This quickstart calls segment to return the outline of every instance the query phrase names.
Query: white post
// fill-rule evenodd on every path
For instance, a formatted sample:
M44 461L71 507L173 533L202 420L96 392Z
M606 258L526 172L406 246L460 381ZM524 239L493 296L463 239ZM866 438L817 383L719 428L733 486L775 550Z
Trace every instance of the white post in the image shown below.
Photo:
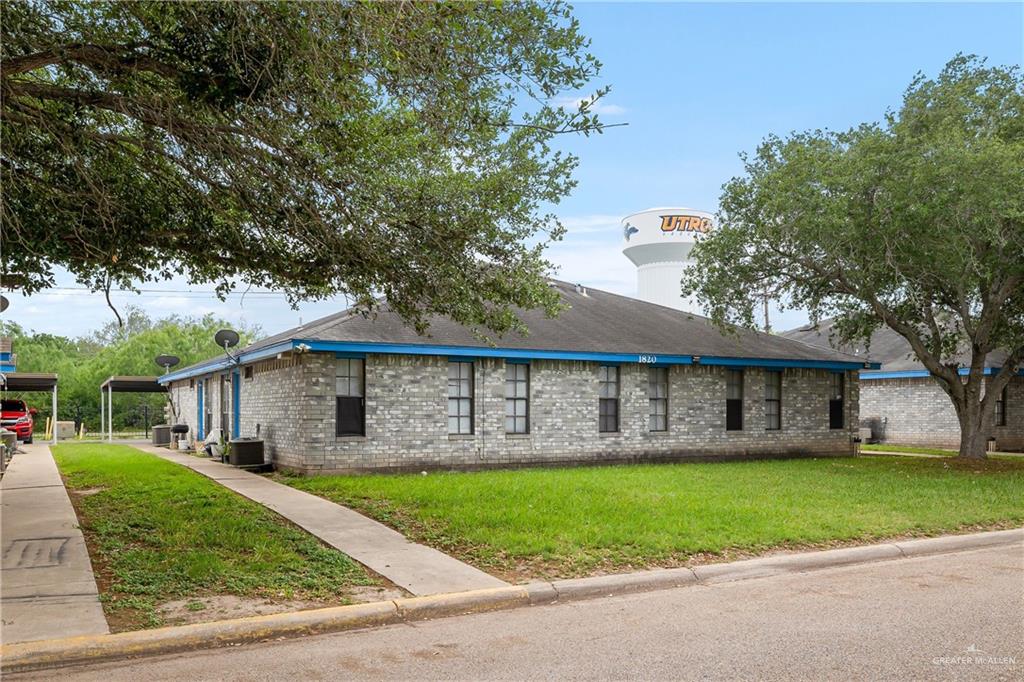
M106 409L104 391L101 385L101 419L99 433L101 436L101 441L105 430L106 420Z
M52 389L52 426L53 430L52 437L52 443L57 445L57 387L55 383Z
M113 438L112 431L112 385L108 383L107 393L108 395L107 409L108 427L108 441L112 442Z

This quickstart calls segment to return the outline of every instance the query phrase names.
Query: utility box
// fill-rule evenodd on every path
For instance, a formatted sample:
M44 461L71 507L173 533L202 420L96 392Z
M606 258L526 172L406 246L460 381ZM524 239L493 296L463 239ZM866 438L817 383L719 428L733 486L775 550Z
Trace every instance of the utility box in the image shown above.
M170 446L171 438L170 425L164 424L162 425L154 425L152 428L152 444L155 446L168 447Z
M75 421L57 421L56 424L55 433L57 440L68 440L72 439L76 436Z

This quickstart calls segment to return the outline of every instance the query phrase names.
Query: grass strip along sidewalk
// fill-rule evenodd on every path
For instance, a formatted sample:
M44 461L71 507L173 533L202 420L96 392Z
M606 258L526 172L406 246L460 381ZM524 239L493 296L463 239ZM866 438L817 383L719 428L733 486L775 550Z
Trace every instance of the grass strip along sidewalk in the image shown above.
M351 587L377 583L362 566L259 505L241 497L198 474L127 446L100 444L71 444L52 447L85 535L105 611L112 632L277 610L289 604L294 608L347 604ZM168 610L168 603L177 604L176 610Z
M995 460L977 463L922 458L860 457L753 462L619 466L403 475L327 476L307 478L278 477L283 482L358 510L398 529L415 541L426 543L510 581L577 576L740 558L776 548L818 548L889 538L1024 525L1024 461Z

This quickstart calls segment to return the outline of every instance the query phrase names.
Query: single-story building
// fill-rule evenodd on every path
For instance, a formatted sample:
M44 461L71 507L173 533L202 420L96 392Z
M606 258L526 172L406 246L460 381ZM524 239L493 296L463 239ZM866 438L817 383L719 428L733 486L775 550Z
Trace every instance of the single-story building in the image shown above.
M888 327L882 327L874 332L867 348L839 345L841 350L881 365L879 369L865 369L860 372L860 416L863 426L872 428L876 438L883 443L957 449L960 441L960 428L952 402L937 382L917 359L906 339ZM1024 368L1020 368L993 405L994 414L991 436L998 451L1024 451ZM832 349L832 320L824 320L817 327L809 326L786 332L783 336L825 349ZM1004 351L990 353L984 372L988 377L998 372L1007 357ZM967 376L971 356L965 352L949 360L958 362L962 367L960 374Z
M275 465L302 473L384 471L691 459L851 455L858 426L858 372L866 364L854 356L744 329L724 336L709 320L663 306L561 282L552 282L568 307L555 319L536 311L520 312L530 334L509 334L491 344L449 319L432 317L428 336L421 336L386 307L370 316L347 310L267 338L235 353L236 361L224 356L171 372L159 379L168 386L178 416L200 440L212 429L223 429L233 437L261 436Z

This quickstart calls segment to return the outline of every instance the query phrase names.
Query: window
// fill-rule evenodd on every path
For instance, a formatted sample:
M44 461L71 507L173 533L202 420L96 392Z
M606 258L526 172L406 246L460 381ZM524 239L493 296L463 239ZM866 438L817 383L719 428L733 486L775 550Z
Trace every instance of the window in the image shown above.
M781 430L781 404L782 382L782 372L765 371L765 376L766 380L765 385L765 408L766 430Z
M743 370L731 369L726 369L727 394L726 399L726 430L742 430L743 426Z
M448 362L448 434L473 434L473 364L469 362Z
M361 436L365 434L364 368L364 363L363 359L340 358L336 359L336 436Z
M506 364L505 397L505 433L529 433L529 364Z
M252 380L254 375L254 367L251 365L247 365L249 366L244 367L244 378L248 380Z
M194 390L196 385L196 381L194 378L190 378L189 383L189 388Z
M844 428L844 375L840 373L833 373L831 376L831 383L829 405L829 429L840 429Z
M648 367L649 429L649 431L667 431L668 376L668 368L662 367Z
M995 419L994 424L997 426L1006 426L1007 422L1006 412L1007 394L1007 387L1004 387L997 398L995 404Z
M599 366L599 432L617 432L619 428L619 403L618 396L619 368L615 366Z

